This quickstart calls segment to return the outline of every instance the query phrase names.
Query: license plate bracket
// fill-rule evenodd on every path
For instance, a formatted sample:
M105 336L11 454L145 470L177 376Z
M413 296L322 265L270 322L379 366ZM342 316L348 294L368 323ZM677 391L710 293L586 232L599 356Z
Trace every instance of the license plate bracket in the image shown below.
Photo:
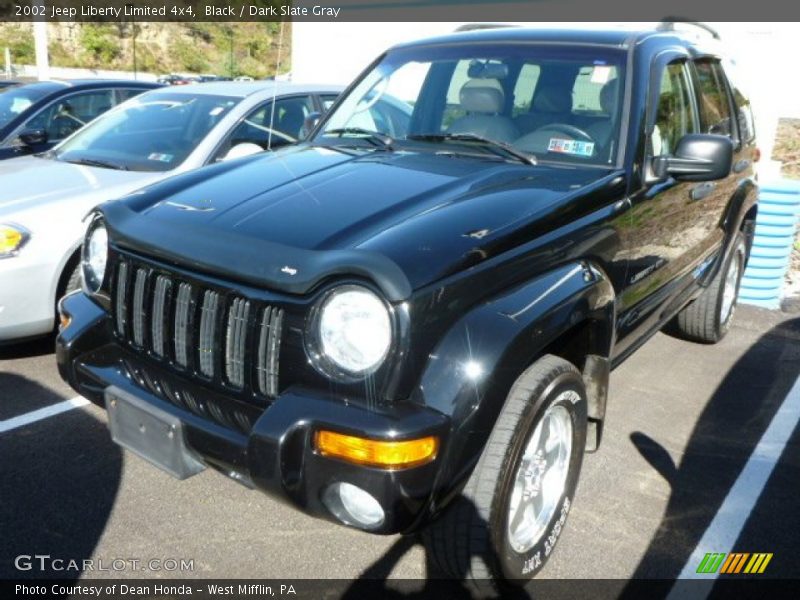
M115 386L109 386L104 393L110 432L113 441L178 479L185 479L204 470L205 466L186 445L184 436L183 425L179 418Z

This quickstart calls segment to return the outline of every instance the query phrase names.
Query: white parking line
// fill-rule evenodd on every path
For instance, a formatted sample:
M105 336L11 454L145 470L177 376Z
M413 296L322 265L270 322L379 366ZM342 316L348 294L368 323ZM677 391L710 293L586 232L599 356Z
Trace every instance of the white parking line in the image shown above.
M79 396L74 398L67 400L9 419L0 422L0 433L4 433L50 417L89 404L88 400Z
M704 574L695 572L706 553L726 553L734 551L733 547L758 500L785 447L800 419L800 377L798 377L762 436L737 479L681 572L678 579L708 580L707 593L720 573ZM681 581L677 581L667 599L674 600L687 597L687 592L691 592L693 598L701 598L696 582L682 586ZM736 551L762 551L762 549L737 548Z

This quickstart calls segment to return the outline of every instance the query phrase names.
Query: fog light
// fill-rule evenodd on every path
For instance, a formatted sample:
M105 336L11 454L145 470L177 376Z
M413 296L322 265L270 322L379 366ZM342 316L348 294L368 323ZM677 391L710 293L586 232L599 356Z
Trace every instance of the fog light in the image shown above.
M385 514L379 502L370 494L361 488L352 484L344 482L338 482L328 487L325 491L323 501L330 511L339 519L346 524L368 528L375 528L384 522Z

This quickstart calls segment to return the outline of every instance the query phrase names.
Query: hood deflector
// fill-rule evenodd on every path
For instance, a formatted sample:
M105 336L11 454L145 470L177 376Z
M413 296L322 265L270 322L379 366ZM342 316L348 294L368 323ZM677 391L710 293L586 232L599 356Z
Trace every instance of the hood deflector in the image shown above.
M172 224L144 218L121 202L103 204L99 209L106 221L112 243L122 248L178 266L235 281L280 292L299 295L308 293L324 280L334 277L352 276L365 278L376 284L390 302L402 302L410 297L412 288L405 274L393 261L378 253L356 249L313 251L243 236L241 232L230 232L200 225L184 224L177 228Z

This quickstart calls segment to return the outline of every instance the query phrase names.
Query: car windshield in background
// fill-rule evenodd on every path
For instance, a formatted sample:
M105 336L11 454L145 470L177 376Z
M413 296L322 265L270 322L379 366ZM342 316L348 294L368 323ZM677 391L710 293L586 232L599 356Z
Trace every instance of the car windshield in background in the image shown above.
M181 93L154 93L135 98L101 117L57 148L51 156L62 161L127 170L160 172L172 170L181 164L214 127L241 99L230 97Z
M0 89L0 127L3 127L9 123L18 116L53 90L50 88L36 85L26 86L12 87L5 89Z
M618 145L624 71L624 52L616 50L581 46L568 48L531 44L512 47L500 45L432 46L401 49L388 53L381 62L363 77L329 118L314 141L327 144L353 144L355 139L362 139L375 148L395 149L413 145L417 149L431 148L438 152L487 155L496 160L519 161L519 154L541 161L609 165L615 162ZM391 143L375 144L376 139Z

